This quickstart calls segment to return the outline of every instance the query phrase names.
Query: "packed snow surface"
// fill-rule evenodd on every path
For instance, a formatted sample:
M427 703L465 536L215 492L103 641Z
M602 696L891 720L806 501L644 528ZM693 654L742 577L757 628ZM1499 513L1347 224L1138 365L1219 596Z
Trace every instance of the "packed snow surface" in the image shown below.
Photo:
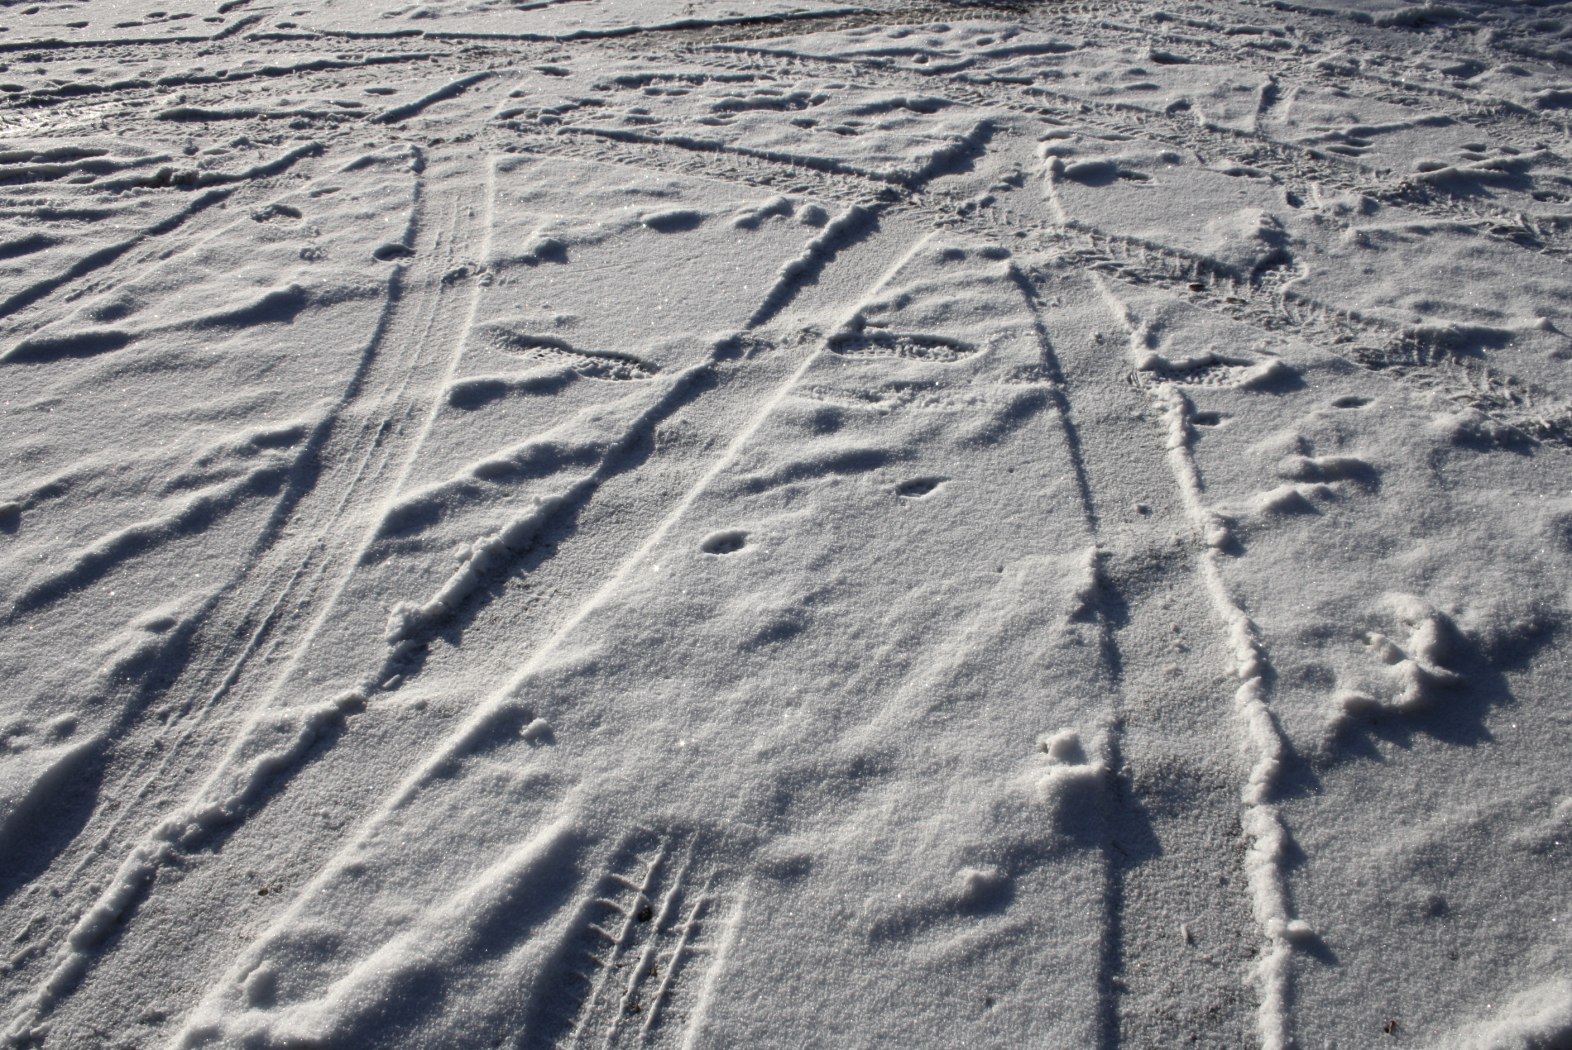
M1568 1050L1572 1021L1572 3L1215 0L1004 2L757 0L0 0L0 1038L13 1047L1171 1048Z

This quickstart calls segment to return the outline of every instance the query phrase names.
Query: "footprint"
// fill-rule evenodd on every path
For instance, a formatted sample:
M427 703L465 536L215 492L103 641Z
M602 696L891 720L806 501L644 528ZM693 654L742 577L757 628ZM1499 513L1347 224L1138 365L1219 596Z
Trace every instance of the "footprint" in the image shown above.
M1290 455L1277 463L1277 472L1280 477L1290 481L1323 483L1343 481L1351 481L1369 488L1380 487L1380 471L1369 462L1357 456L1339 455L1320 456Z
M731 529L712 533L701 542L700 548L702 552L714 555L727 555L738 551L746 547L747 533L742 530Z
M1136 367L1141 382L1169 383L1186 386L1246 389L1298 384L1297 374L1278 357L1241 358L1222 355L1207 351L1193 357L1173 360L1155 352L1146 355Z
M1057 158L1053 158L1057 162L1049 169L1055 174L1090 187L1103 187L1121 180L1142 182L1150 180L1150 176L1144 172L1129 168L1112 159L1089 159L1065 164Z
M506 324L493 323L477 327L477 334L494 348L528 360L563 363L586 378L613 381L648 380L660 371L658 366L630 355L609 351L587 351L576 348L560 339L523 333Z
M254 212L251 216L254 222L265 223L282 219L292 220L297 222L303 220L303 214L300 209L283 203L273 203ZM386 248L379 248L379 252Z
M967 343L941 337L915 334L880 332L844 333L831 338L827 349L838 355L850 357L896 357L953 363L979 353L979 348Z
M940 486L947 479L942 477L924 477L910 480L899 485L896 490L896 494L901 497L911 499L919 499L927 496Z
M704 221L705 217L701 212L684 209L677 209L644 215L641 220L644 226L658 233L673 233L690 231L699 227Z

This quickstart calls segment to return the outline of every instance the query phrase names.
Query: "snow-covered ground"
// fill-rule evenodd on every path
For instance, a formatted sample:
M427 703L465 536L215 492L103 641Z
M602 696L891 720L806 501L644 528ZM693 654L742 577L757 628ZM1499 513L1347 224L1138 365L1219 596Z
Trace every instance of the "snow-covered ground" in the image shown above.
M1572 4L1356 0L983 3L803 0L2 0L0 28L0 1036L16 1047L954 1047L1568 1050L1572 1028Z

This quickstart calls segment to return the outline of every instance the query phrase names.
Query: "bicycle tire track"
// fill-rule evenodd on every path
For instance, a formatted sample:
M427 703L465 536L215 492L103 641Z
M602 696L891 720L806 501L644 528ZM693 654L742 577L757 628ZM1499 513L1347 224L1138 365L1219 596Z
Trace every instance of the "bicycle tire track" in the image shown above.
M420 384L425 348L445 342L437 332L446 326L455 347L463 344L457 299L473 300L475 286L459 288L444 280L467 241L462 222L472 206L460 196L447 200L445 222L435 230L424 229L421 216L430 207L419 192L405 238L415 245L413 274L401 264L390 274L390 305L363 352L361 363L337 406L316 426L307 442L304 462L259 542L248 578L205 613L218 644L201 681L171 687L169 693L185 696L168 731L175 735L164 747L142 752L155 760L149 768L126 770L133 783L120 793L141 801L172 792L167 776L176 764L211 748L203 742L215 713L239 708L261 718L332 607L332 575L351 572L356 561L355 534L334 525L357 518L357 506L383 498L389 467L413 453L400 424L424 403L407 397L412 383L433 390L429 376ZM177 813L137 817L151 824L150 845L135 848L96 912L88 909L73 936L77 954L60 964L34 1015L39 1018L84 970L98 941L79 930L113 927L149 886L157 869L181 848L192 848L200 841ZM127 805L111 825L92 836L92 846L68 874L75 899L102 881L91 872L116 852L122 826L139 808ZM264 665L262 682L252 683L251 666ZM268 667L275 654L292 654L280 667ZM315 617L301 624L301 609L316 609ZM36 955L49 940L38 936L31 951ZM303 541L285 542L286 529L303 537ZM311 728L313 735L326 725L319 719Z

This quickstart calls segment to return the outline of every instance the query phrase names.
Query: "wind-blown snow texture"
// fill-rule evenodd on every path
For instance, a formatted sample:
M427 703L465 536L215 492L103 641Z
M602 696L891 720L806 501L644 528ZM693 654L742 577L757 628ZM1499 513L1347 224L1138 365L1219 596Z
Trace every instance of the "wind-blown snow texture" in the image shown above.
M0 1L0 1040L49 1047L539 1047L1572 1048L1572 3L1204 0L1012 3L651 0Z

